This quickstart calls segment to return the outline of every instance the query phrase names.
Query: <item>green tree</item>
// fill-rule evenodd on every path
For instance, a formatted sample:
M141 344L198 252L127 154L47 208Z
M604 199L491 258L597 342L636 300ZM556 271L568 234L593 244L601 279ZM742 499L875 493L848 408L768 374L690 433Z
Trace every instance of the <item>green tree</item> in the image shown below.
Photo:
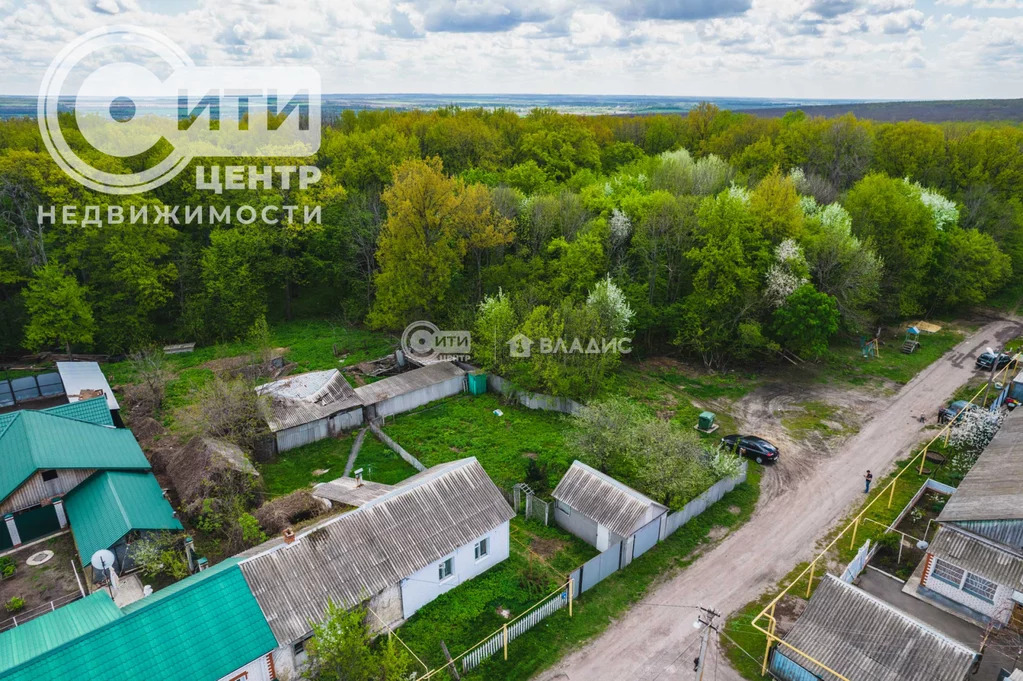
M63 345L70 359L72 344L92 344L95 324L91 307L87 301L86 291L73 276L67 273L57 264L51 263L35 270L25 295L25 304L29 319L25 332L25 343L32 349L36 350L56 344Z
M935 260L930 278L930 311L938 309L953 309L960 306L980 304L990 295L1000 289L1012 274L1011 258L1000 251L993 238L976 230L954 228L942 231L938 238Z
M761 181L750 195L750 211L759 224L764 237L774 245L788 238L799 239L802 234L804 217L799 202L799 198L793 181L775 168Z
M836 301L829 295L816 291L811 284L804 284L789 295L784 304L775 311L773 317L773 330L780 344L798 354L822 355L827 349L829 340L838 331L839 313Z
M304 677L316 681L369 681L378 677L375 655L370 645L370 635L365 623L367 612L364 608L358 607L347 609L329 600L323 619L312 627L313 634L308 647L308 665Z

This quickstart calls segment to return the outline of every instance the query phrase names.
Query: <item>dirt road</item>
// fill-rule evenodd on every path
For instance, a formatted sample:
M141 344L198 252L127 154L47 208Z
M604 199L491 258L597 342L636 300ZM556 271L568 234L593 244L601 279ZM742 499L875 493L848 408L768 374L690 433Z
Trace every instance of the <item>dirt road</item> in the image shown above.
M869 467L878 479L920 439L923 425L915 419L920 414L932 415L939 405L974 374L974 358L988 346L1003 343L1023 333L1023 325L1005 320L986 324L898 391L877 414L828 458L818 461L814 471L788 488L771 482L772 470L766 472L761 500L752 519L705 554L678 576L652 590L643 603L660 605L637 604L596 639L535 678L539 681L611 681L691 679L699 632L693 627L697 611L664 605L705 605L727 614L745 605L786 574L796 563L812 558L814 543L863 497L862 475ZM721 656L715 678L731 681L740 679Z

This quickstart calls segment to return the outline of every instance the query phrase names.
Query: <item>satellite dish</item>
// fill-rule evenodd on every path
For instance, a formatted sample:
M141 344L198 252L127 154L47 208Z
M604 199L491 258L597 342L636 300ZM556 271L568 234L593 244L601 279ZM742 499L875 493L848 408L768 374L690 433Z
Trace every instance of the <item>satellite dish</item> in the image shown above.
M90 561L93 568L97 570L106 570L114 566L115 560L115 556L113 552L107 549L100 549L93 554Z
M921 550L925 550L928 548L929 544L927 541L921 540L916 543L916 547Z

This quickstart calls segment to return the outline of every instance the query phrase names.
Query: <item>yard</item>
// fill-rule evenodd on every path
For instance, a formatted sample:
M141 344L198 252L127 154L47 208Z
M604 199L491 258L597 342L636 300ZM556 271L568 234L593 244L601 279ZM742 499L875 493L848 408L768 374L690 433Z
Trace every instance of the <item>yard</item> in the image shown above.
M4 629L11 615L21 617L31 615L32 611L49 605L51 601L57 601L57 606L63 605L66 599L80 593L72 563L77 564L78 557L70 531L9 554L15 563L15 574L11 577L0 581L0 602L7 605L13 597L24 600L24 605L19 611L0 610L0 630ZM25 562L28 558L42 551L53 551L53 556L42 565L30 566ZM78 577L85 580L80 571Z

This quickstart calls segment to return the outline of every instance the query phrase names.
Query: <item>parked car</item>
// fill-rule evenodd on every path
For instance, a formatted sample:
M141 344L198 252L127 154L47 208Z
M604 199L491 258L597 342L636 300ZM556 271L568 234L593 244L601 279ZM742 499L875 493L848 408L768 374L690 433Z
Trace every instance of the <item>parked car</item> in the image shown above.
M938 410L938 423L945 423L953 420L962 412L967 409L973 409L978 407L965 400L959 400L951 403L947 406Z
M779 450L775 445L762 438L754 436L742 436L734 434L723 437L721 440L722 446L731 451L735 451L742 456L753 459L758 463L775 462L779 456Z
M1011 355L1004 353L995 354L988 352L984 352L976 359L976 368L983 369L989 371L992 369L992 363L995 362L995 370L1000 370L1011 364L1014 368L1017 362L1014 362Z

